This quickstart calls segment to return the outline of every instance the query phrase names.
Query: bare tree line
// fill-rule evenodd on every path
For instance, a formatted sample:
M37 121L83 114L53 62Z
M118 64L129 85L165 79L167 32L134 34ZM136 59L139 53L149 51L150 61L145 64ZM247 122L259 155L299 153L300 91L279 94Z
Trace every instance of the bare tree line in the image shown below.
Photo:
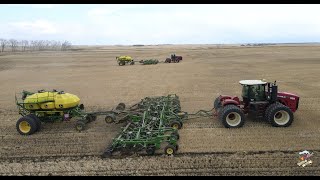
M0 53L7 51L10 52L17 52L36 51L64 51L69 50L72 46L72 45L69 41L65 41L61 42L62 41L48 40L35 40L27 41L29 40L24 40L8 39L10 40L0 38Z

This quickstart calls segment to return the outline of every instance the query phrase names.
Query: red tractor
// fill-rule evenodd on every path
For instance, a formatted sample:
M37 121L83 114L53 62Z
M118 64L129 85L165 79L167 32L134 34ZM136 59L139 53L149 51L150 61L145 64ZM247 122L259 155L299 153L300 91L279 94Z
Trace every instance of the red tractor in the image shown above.
M278 87L276 84L276 80L274 83L266 82L259 80L243 80L239 82L243 87L242 92L242 101L236 96L221 95L215 99L214 104L214 110L215 108L214 116L218 116L218 118L226 128L235 128L242 127L245 122L245 114L258 118L263 118L273 126L278 127L287 127L291 125L294 119L293 114L298 108L299 102L299 96L291 93L285 92L278 92Z
M182 59L182 56L176 56L175 54L171 54L171 58L166 58L165 63L172 63L170 62L175 63L180 63L178 62L182 61L183 57Z

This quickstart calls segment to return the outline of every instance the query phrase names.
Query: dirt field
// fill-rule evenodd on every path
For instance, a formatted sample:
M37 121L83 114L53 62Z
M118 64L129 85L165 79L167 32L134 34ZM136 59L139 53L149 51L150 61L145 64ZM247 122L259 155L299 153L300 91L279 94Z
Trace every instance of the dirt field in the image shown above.
M187 45L169 46L117 47L92 47L70 52L48 52L7 55L0 55L0 139L0 175L316 175L320 175L320 61L320 46L286 46L242 47L199 45ZM84 132L79 133L74 130L75 121L59 123L44 124L40 132L28 137L19 135L14 126L19 116L14 101L14 94L23 90L36 91L40 89L53 89L62 90L78 95L88 111L109 110L121 102L131 105L147 96L167 95L173 92L180 97L182 109L192 114L200 109L211 109L215 98L220 94L240 95L241 87L238 82L244 79L263 79L271 81L277 80L280 91L286 91L298 94L301 98L299 107L292 125L287 128L275 128L265 122L249 119L241 129L226 129L214 118L201 118L187 121L180 131L179 150L175 157L165 157L160 149L155 157L142 157L138 156L110 159L98 158L117 133L122 125L105 124L103 117L88 125ZM183 62L175 64L137 65L118 66L114 57L122 55L131 55L135 60L155 58L163 61L172 53L183 56ZM314 151L313 164L304 168L297 166L298 152L303 150Z

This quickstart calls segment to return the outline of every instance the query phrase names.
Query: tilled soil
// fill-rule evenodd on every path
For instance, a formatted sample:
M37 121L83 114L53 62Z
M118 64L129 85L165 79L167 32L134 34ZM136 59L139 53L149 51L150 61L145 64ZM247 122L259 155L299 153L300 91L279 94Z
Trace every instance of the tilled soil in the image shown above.
M247 47L219 47L204 45L183 45L177 46L113 47L98 47L76 52L52 52L30 53L0 56L0 121L0 175L320 175L319 157L320 145L320 125L319 121L320 109L320 81L318 77L320 73L320 46L299 46ZM16 130L15 124L19 117L14 101L14 94L23 90L36 91L40 89L58 89L78 95L88 111L110 110L120 102L130 105L147 96L157 96L175 93L179 96L183 110L192 113L202 109L212 109L214 99L220 94L240 95L241 87L237 81L244 79L263 79L271 81L277 80L279 90L295 93L301 97L299 107L292 125L287 128L276 128L265 122L248 118L243 127L238 129L227 129L215 118L201 118L187 120L180 131L179 150L177 155L173 157L163 156L163 149L158 150L155 157L141 156L118 157L111 159L100 159L100 155L117 134L123 124L106 124L103 117L99 117L96 121L88 124L86 130L80 133L74 130L75 121L43 124L41 131L31 136L20 136ZM137 60L155 58L163 61L173 53L183 56L183 61L177 64L137 65L118 66L114 57L122 55L130 55ZM298 151L309 150L314 152L313 164L303 168L298 166Z

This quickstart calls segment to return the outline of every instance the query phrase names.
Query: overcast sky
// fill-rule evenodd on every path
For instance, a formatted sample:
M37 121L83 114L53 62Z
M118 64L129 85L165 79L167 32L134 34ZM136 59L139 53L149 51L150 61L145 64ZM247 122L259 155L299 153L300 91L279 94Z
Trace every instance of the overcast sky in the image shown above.
M138 44L208 44L235 43L300 42L320 42L320 4L277 5L251 5L195 4L182 5L180 4L157 5L153 4L131 4L127 5L107 4L92 4L76 5L72 4L52 5L48 4L32 5L22 5L16 4L12 5L0 4L0 15L1 19L0 28L0 37L5 39L14 38L20 40L24 39L29 40L67 40L75 44L89 45Z

